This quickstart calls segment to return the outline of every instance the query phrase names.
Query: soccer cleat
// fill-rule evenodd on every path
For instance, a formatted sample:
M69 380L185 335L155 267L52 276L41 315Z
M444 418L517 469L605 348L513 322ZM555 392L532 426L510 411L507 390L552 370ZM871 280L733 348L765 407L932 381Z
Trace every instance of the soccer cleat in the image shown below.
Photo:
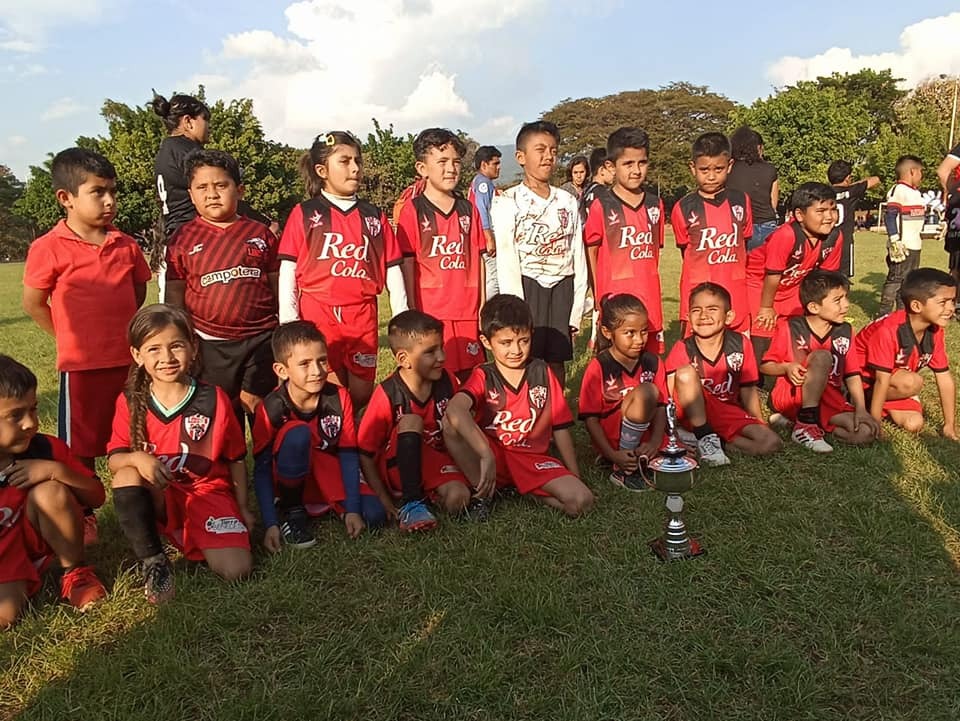
M437 525L437 521L426 505L421 499L404 503L398 510L398 518L400 530L406 532L424 531L434 529Z
M167 555L162 553L158 559L145 563L143 567L144 583L144 591L149 604L159 604L171 600L175 594L173 570Z
M77 566L65 572L61 580L61 596L79 611L84 612L106 597L107 591L97 576L92 566Z
M471 521L481 523L489 521L491 510L490 502L488 499L475 496L473 496L464 511L464 517Z
M301 549L312 547L316 544L316 539L309 529L309 519L305 508L298 506L289 509L285 515L285 519L280 528L283 539L286 544Z
M716 433L711 433L697 440L697 450L700 458L700 462L705 466L714 467L729 465L731 462L728 456L724 452L720 438Z
M779 412L770 413L768 420L768 425L773 429L779 431L786 431L791 429L793 425L790 420Z
M98 540L98 523L96 515L92 509L85 509L83 519L83 542L85 547L97 544Z
M809 450L819 453L829 453L833 451L833 447L824 440L824 432L820 426L815 424L809 424L797 422L791 435L791 439L798 444Z

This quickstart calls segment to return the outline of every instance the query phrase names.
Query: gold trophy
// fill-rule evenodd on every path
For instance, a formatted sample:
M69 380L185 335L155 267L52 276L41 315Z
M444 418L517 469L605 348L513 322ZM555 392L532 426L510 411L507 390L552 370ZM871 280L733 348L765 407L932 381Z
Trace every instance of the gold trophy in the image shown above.
M667 434L668 442L657 457L649 462L648 467L653 473L653 484L656 489L666 494L666 505L668 516L663 535L649 542L652 551L663 561L682 560L698 556L705 552L696 539L689 537L682 515L684 502L681 494L691 489L694 483L694 472L698 467L697 461L689 457L687 449L679 441L676 430L676 406L671 398L667 405Z

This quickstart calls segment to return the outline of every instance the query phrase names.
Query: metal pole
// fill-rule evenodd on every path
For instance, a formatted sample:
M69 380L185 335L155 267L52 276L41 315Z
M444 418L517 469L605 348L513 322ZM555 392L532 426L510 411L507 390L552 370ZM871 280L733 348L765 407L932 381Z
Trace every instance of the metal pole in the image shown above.
M955 78L952 111L949 137L948 148L948 152L952 152L954 145L954 136L957 110L958 96L958 85L960 85L960 76Z

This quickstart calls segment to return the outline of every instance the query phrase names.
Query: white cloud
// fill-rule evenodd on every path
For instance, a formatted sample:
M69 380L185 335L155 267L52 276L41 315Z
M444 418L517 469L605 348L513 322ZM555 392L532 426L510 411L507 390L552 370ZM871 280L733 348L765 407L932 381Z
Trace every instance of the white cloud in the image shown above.
M0 49L13 52L28 53L37 52L43 48L48 32L58 26L80 23L91 23L99 20L112 0L85 0L78 2L71 0L0 0Z
M27 137L20 135L12 135L7 138L6 143L9 146L14 147L24 145L27 141Z
M86 107L70 97L65 97L56 101L39 115L41 121L46 121L59 120L85 111Z
M514 142L516 134L521 124L513 115L503 115L490 118L480 125L469 129L469 134L483 144L510 144Z
M863 69L891 69L895 77L903 78L905 87L913 87L924 80L942 73L954 75L960 74L960 43L956 42L960 34L960 11L947 15L926 19L906 27L899 36L899 49L877 54L856 55L850 48L831 48L817 55L805 58L790 56L779 59L767 70L767 76L778 86L789 85L801 80L812 80L819 76L827 76L834 72L851 73Z
M210 59L209 75L197 76L182 85L191 87L204 78L225 76L235 80L207 85L208 89L224 97L253 97L257 112L270 136L300 146L321 130L345 128L362 136L371 129L374 116L386 125L392 123L398 132L416 131L427 125L484 127L491 119L471 105L458 85L458 76L481 65L496 31L519 19L533 23L539 13L556 9L546 0L473 0L470 4L437 0L301 0L286 7L287 33L282 35L258 29L225 37L218 56Z

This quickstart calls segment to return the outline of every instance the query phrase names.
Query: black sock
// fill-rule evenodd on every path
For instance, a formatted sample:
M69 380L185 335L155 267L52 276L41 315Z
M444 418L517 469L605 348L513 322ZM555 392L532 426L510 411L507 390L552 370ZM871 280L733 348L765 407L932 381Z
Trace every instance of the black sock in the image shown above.
M283 478L277 483L278 510L284 513L294 507L303 505L303 491L306 478L290 479Z
M693 432L695 436L698 440L715 433L714 429L712 427L709 423L704 423L703 425L697 426L693 428Z
M414 432L406 431L398 434L397 441L397 453L396 457L402 489L402 503L406 503L423 499L421 447L421 434Z
M141 560L155 556L163 552L158 530L156 526L156 512L150 491L142 486L128 486L114 489L113 494L114 503L120 527L131 546L137 558Z
M797 414L797 421L804 424L811 425L817 425L819 422L818 406L812 407L801 407Z

